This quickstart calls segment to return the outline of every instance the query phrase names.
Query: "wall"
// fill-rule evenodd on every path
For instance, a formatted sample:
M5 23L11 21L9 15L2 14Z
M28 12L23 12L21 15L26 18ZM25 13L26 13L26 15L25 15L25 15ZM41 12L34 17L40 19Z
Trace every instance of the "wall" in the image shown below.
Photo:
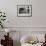
M46 0L32 0L32 3L31 0L0 0L0 8L2 11L6 12L6 15L7 15L7 20L9 21L5 23L5 26L8 27L8 29L10 28L11 29L15 30L15 31L22 31L22 32L19 33L24 34L26 33L27 35L28 31L30 32L30 31L46 31L46 5L45 4L46 4ZM32 17L17 17L17 5L20 5L21 4L22 5L22 4L25 4L26 5L28 4L29 5L29 4L32 4ZM26 31L25 33L23 33L23 31ZM26 32L27 32L27 33Z
M46 5L46 0L6 0L8 1L4 0L0 0L0 8L1 10L6 12L7 17L8 21L6 25L6 27L46 27L46 7L45 3ZM26 4L24 5L31 4L32 4L32 17L17 17L17 7L18 3L19 5Z

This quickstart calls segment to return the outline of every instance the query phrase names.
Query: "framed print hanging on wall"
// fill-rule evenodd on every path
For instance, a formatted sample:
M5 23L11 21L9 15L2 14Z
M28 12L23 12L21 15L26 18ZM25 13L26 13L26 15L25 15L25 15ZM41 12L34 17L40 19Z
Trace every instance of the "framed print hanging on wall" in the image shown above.
M17 5L17 16L20 17L32 17L32 5Z

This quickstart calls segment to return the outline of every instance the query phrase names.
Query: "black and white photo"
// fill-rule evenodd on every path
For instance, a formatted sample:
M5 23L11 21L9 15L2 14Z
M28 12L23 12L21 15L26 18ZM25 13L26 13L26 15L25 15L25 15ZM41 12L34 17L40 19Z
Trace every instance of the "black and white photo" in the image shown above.
M17 16L22 17L31 17L32 15L32 5L17 5Z

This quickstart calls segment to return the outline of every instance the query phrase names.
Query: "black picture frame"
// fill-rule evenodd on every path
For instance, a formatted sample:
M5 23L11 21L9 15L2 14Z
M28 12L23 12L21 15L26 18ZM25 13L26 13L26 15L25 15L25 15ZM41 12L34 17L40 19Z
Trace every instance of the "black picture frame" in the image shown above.
M17 16L20 17L32 17L32 5L17 5Z

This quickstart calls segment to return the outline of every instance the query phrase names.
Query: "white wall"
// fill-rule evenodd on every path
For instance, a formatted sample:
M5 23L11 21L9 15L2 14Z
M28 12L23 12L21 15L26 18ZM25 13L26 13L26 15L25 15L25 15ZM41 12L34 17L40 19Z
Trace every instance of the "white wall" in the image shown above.
M33 0L32 7L33 5L32 9L33 7L32 11L33 9L33 17L32 22L32 26L38 26L43 27L41 26L46 27L46 20L45 22L46 18L46 7L45 3L46 5L46 0Z
M33 1L29 0L0 0L0 9L6 12L7 17L9 22L5 25L8 27L46 27L46 7L45 3L46 5L46 0L31 0ZM32 17L17 17L17 5L23 5L21 4L25 5L30 4L28 5L32 4Z
M24 30L25 31L25 30L31 30L33 31L36 30L37 31L38 30L38 31L46 31L46 28L43 28L43 27L46 27L46 5L45 5L46 4L46 0L0 0L0 10L4 11L4 12L6 12L7 18L8 19L8 22L5 24L6 27L14 27L15 30ZM32 4L32 17L17 17L17 5L27 5L28 4L28 5L31 5ZM22 27L22 28L16 28L16 27ZM23 27L25 27L23 28ZM31 27L32 27L32 28ZM37 28L38 27L38 28Z
M7 27L10 27L11 30L14 31L12 30L17 31L23 31L19 33L21 34L19 35L23 34L22 35L26 33L26 35L29 31L29 35L31 31L42 31L46 31L46 0L0 0L0 10L4 11L5 12L6 12L7 17L8 21L5 26ZM28 3L28 5L32 4L32 17L17 17L17 5L27 5ZM16 33L17 39L18 37ZM25 31L27 32L22 32ZM12 27L14 28L11 28ZM8 29L9 29L10 28L8 28ZM36 32L36 33L37 33L38 32ZM45 33L46 33L46 32L45 32Z

